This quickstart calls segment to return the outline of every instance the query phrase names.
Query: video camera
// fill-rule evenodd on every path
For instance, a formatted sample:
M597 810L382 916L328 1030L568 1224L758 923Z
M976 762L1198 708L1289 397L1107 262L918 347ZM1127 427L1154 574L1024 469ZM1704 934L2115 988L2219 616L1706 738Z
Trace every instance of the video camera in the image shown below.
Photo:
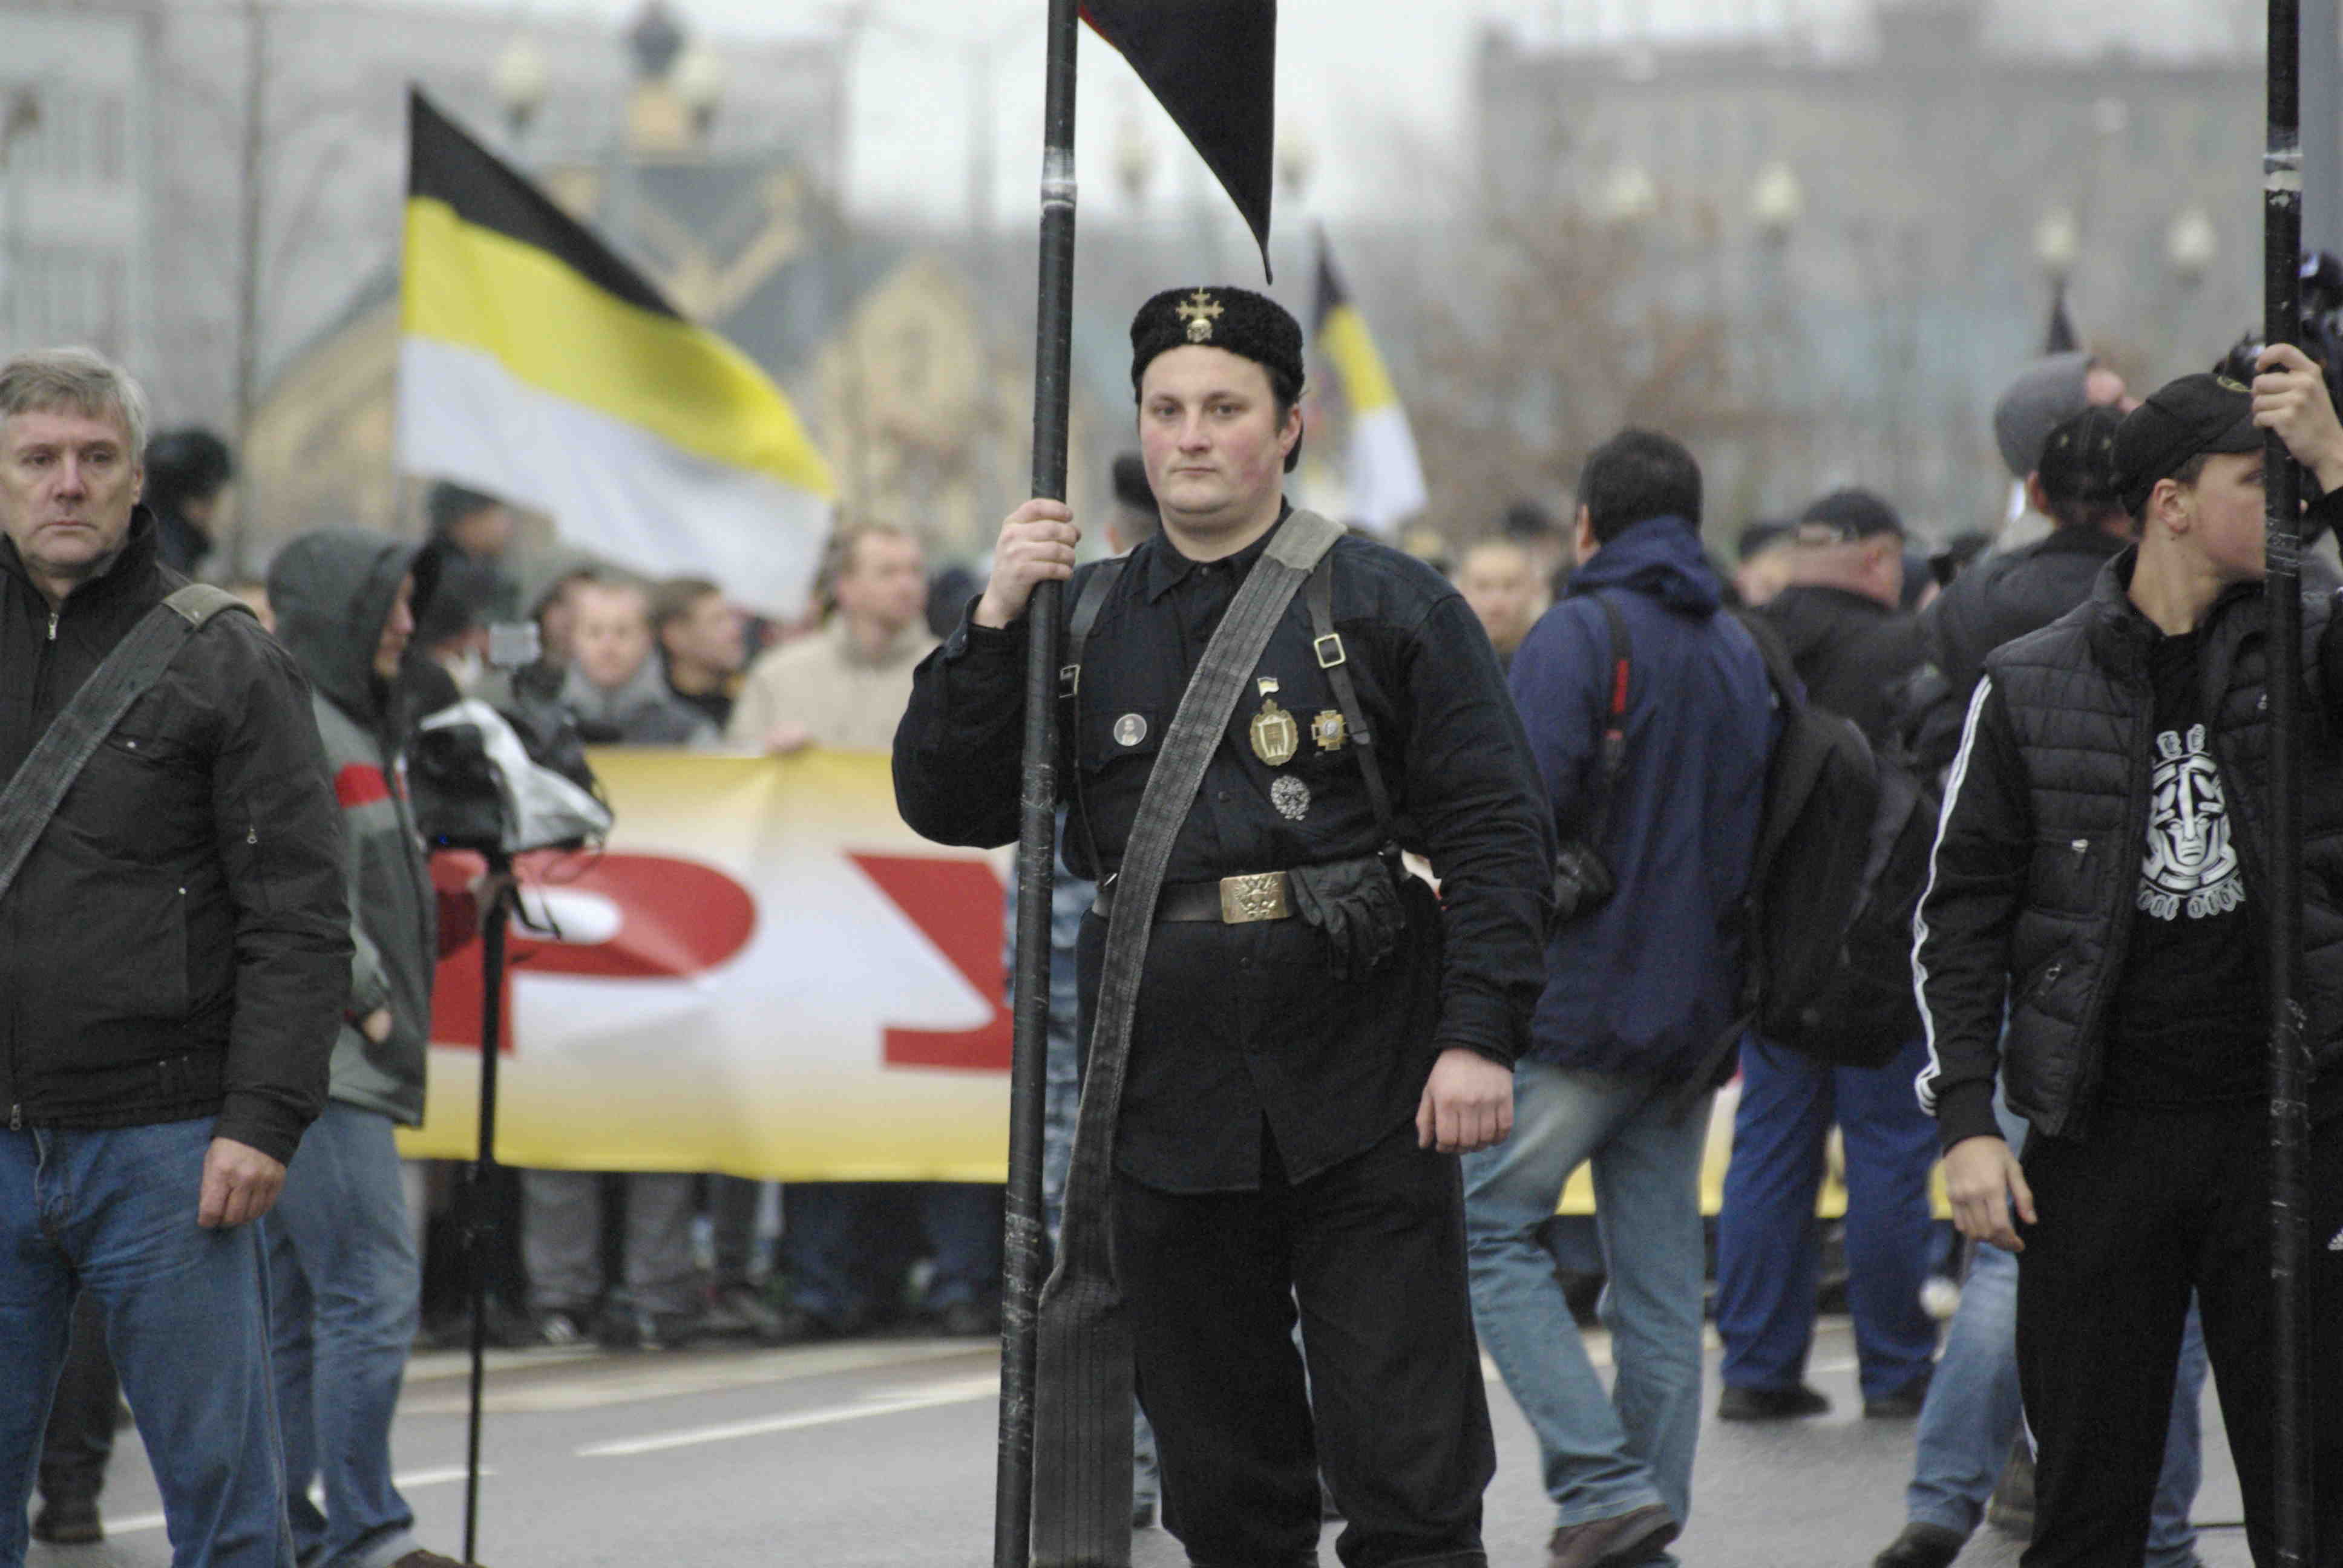
M476 699L462 700L421 719L402 759L407 789L421 832L432 848L469 849L495 859L538 849L575 849L605 837L614 819L588 766L575 722L559 705L518 696L509 713Z

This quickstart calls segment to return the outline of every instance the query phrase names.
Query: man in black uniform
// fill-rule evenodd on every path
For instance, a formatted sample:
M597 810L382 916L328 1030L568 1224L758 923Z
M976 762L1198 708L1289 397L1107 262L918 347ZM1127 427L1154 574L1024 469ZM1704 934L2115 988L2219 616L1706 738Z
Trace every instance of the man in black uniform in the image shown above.
M1321 660L1328 643L1298 594L1277 622L1178 826L1140 985L1116 1148L1113 1263L1135 1340L1139 1396L1160 1437L1166 1523L1198 1564L1314 1563L1320 1463L1348 1524L1338 1548L1348 1568L1482 1564L1479 1500L1494 1463L1466 1283L1458 1154L1502 1141L1511 1127L1512 1064L1540 989L1554 847L1533 766L1488 641L1462 597L1428 568L1382 545L1347 538L1332 546L1330 612L1357 693L1348 704ZM1017 836L1026 600L1036 583L1069 578L1076 627L1093 610L1066 736L1070 865L1113 888L1159 748L1222 616L1292 515L1281 492L1301 436L1302 331L1262 296L1221 288L1170 291L1147 302L1132 324L1139 435L1164 529L1115 563L1072 568L1078 533L1064 505L1031 500L1004 523L990 583L959 629L920 666L894 751L899 806L915 829L945 843L997 846ZM1108 923L1100 909L1083 925L1080 969L1086 1016L1095 1005ZM1443 897L1395 869L1398 843L1427 853ZM1224 891L1264 872L1275 895L1251 904Z

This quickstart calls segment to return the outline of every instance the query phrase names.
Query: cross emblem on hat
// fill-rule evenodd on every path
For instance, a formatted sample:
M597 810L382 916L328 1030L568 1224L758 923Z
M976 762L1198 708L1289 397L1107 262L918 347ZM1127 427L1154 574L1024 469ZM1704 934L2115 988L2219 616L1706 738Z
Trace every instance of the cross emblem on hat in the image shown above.
M1203 343L1211 338L1215 320L1223 314L1224 307L1203 288L1198 287L1188 299L1176 307L1176 313L1187 325L1187 338L1192 343Z

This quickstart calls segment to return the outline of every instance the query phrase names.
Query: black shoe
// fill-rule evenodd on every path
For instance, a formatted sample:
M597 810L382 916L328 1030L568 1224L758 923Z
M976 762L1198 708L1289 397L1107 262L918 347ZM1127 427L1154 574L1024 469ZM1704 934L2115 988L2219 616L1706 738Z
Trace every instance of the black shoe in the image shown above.
M1000 1309L974 1301L952 1302L935 1314L937 1332L944 1336L959 1338L999 1337L1002 1327Z
M535 1320L536 1334L535 1342L547 1347L569 1348L585 1344L588 1337L579 1314L564 1309L544 1312Z
M1933 1365L1896 1392L1877 1399L1865 1399L1862 1412L1866 1419L1915 1419L1920 1414L1933 1378Z
M1650 1561L1676 1538L1681 1526L1662 1504L1649 1504L1621 1515L1556 1528L1548 1543L1548 1568L1625 1568Z
M32 1538L50 1544L67 1545L94 1543L104 1540L104 1530L95 1497L85 1500L46 1500L33 1518L30 1528Z
M704 1331L704 1319L699 1313L687 1312L669 1313L639 1313L636 1323L636 1346L646 1351L679 1351L689 1349Z
M1896 1539L1875 1558L1872 1568L1948 1568L1963 1549L1966 1536L1943 1526L1916 1522L1907 1524Z
M776 1325L768 1342L776 1345L820 1342L858 1337L867 1332L867 1320L859 1312L842 1320L817 1314L799 1307L789 1306L780 1309Z
M1717 1404L1717 1419L1733 1422L1778 1421L1823 1414L1831 1408L1827 1397L1807 1385L1801 1384L1789 1389L1771 1389L1725 1385Z

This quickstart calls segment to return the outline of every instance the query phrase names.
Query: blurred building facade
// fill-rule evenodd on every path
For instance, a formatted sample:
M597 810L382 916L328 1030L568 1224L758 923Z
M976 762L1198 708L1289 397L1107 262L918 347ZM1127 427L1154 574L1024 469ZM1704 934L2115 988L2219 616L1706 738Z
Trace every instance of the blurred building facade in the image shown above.
M148 280L156 239L156 146L154 84L160 17L157 6L136 0L91 0L68 5L0 5L0 344L85 343L135 363L149 358L154 342L155 300Z
M1879 0L1867 52L1820 54L1790 33L1671 43L1577 42L1488 30L1476 57L1477 172L1491 207L1518 214L1569 212L1642 235L1634 294L1701 310L1722 326L1750 408L1764 407L1765 472L1739 487L1750 508L1789 508L1834 482L1865 482L1896 498L1924 528L1945 533L1984 523L2006 490L1989 437L1990 403L2025 360L2041 350L2053 290L2063 286L2080 335L2137 382L2207 367L2258 317L2263 69L2258 54L2157 59L2125 52L2052 53L1985 0Z

